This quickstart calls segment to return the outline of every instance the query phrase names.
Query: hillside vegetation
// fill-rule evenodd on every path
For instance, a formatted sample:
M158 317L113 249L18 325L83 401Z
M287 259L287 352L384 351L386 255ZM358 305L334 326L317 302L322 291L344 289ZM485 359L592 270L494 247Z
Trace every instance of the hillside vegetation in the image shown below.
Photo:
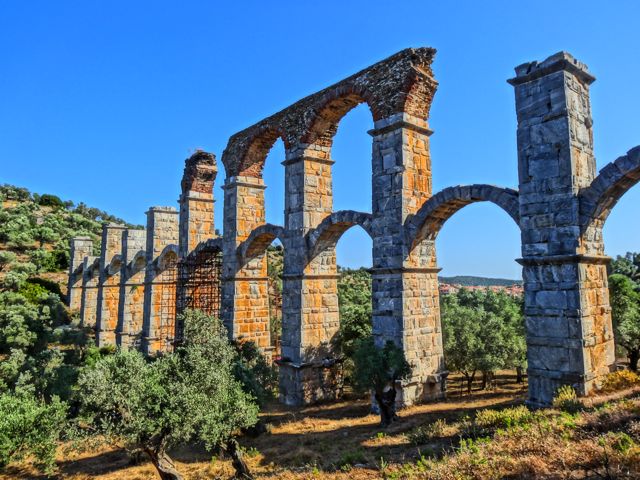
M75 236L90 236L94 241L94 253L99 254L102 225L110 222L128 225L125 221L98 209L90 207L81 202L77 204L71 201L64 201L55 195L31 193L27 189L7 184L0 186L0 251L12 252L20 263L33 265L33 273L65 271L68 267L69 257L69 240ZM13 254L7 257L14 258Z

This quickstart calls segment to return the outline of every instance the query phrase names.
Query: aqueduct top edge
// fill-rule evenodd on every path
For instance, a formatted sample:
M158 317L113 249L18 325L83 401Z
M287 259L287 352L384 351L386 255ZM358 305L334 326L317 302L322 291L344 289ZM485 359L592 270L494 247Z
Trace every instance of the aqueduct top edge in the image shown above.
M267 153L277 138L282 138L288 149L299 143L308 144L319 140L326 145L337 129L337 124L344 114L361 102L368 103L375 122L399 113L404 113L426 121L437 83L433 77L431 66L436 50L428 47L405 49L318 92L304 98L275 114L233 135L223 153L222 160L229 178L240 175L260 177Z

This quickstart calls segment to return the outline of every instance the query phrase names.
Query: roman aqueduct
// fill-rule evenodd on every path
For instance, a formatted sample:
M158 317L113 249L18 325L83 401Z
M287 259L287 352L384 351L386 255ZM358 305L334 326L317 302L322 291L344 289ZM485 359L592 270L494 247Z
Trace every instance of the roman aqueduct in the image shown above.
M492 202L507 213L521 229L525 309L528 355L529 402L547 406L559 384L570 384L586 395L615 361L602 226L619 198L640 179L640 146L595 172L589 86L594 80L586 66L565 53L519 66L509 83L516 89L519 190L486 185L454 186L432 194L429 111L437 86L431 67L435 52L432 48L406 49L286 108L231 137L221 159L225 167L223 236L214 236L213 185L217 170L214 155L199 151L186 161L178 209L153 206L147 213L147 230L128 229L117 225L105 225L100 256L94 257L91 239L73 239L69 289L69 307L80 310L82 323L95 326L98 344L138 345L150 354L169 348L180 335L175 313L192 306L222 317L232 338L255 341L268 355L270 351L266 249L276 238L284 245L283 316L280 370L280 400L296 405L336 398L335 337L339 327L335 246L342 234L356 224L372 237L373 333L379 343L391 339L403 348L413 368L412 377L402 384L402 404L441 397L445 369L440 324L435 238L444 223L461 208L473 202ZM370 212L332 210L332 140L342 117L359 103L367 103L373 117L372 144L372 200ZM285 223L281 226L265 223L263 168L267 154L278 137L285 144Z

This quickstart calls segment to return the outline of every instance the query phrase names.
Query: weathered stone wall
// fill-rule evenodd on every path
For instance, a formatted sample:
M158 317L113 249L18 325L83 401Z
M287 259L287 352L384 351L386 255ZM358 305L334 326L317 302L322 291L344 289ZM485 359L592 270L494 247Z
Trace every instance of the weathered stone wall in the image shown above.
M198 151L185 161L185 167L181 185L182 191L179 200L180 210L179 227L180 231L179 242L180 257L184 258L201 243L214 237L215 232L214 221L214 205L213 188L217 172L214 154Z
M145 275L147 262L145 249L146 245L146 230L136 229L127 229L122 236L122 263L119 302L119 310L118 325L116 331L116 344L122 348L130 348L136 346L140 347L144 314L143 310L144 306Z
M124 226L109 224L111 225L103 225L99 271L99 278L97 298L96 327L96 341L99 346L110 344L115 344L115 332L118 322L120 302L120 292L122 261L122 252L123 234L125 230Z
M283 327L281 348L282 354L280 384L280 398L284 403L297 405L322 400L336 399L341 393L340 364L335 362L337 356L336 343L339 326L339 310L337 284L338 277L334 244L327 244L310 258L307 250L306 235L332 213L333 205L331 148L326 146L300 144L295 150L288 150L285 164L285 238L283 292Z
M178 211L172 207L151 207L147 213L146 270L145 274L144 309L142 340L143 351L150 355L171 349L175 326L176 278L176 266L178 258L178 249L177 245L179 234Z
M82 296L80 312L80 324L86 327L95 328L96 324L97 300L99 273L99 257L91 256L86 256L84 260L82 272Z
M81 308L83 292L82 288L83 284L83 272L85 257L93 255L93 242L90 237L81 236L75 237L70 241L70 262L68 286L68 305L71 310L76 312L80 312Z
M270 348L268 280L267 272L266 251L259 252L251 258L242 259L238 254L238 248L249 236L254 229L265 223L264 193L265 185L261 179L250 177L233 177L227 179L224 186L224 222L223 253L224 257L222 302L223 308L223 320L232 338L254 341L263 351Z
M411 378L405 381L399 401L405 405L442 396L441 377L444 367L437 274L439 270L437 266L434 240L425 240L414 246L407 238L403 226L408 217L416 213L422 204L430 198L432 192L429 141L430 132L426 120L399 113L389 118L377 121L371 133L374 139L373 158L373 265L372 273L373 323L374 336L380 345L390 340L403 347L407 359L413 367Z
M574 385L582 395L589 393L600 376L608 372L615 359L613 334L608 296L606 265L609 259L603 256L602 234L599 227L591 229L588 236L582 237L579 191L590 186L596 176L589 88L594 79L585 66L563 51L543 61L525 64L516 68L516 77L509 81L515 88L518 123L518 154L520 185L520 209L522 236L523 274L525 285L525 310L527 329L529 386L529 402L548 406L558 386L565 384Z

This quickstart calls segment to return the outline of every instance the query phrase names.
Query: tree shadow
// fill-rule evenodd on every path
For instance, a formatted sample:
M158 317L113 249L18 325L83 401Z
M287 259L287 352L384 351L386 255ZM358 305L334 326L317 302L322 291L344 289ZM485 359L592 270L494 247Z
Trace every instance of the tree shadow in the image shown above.
M290 416L280 416L277 431L254 439L241 439L245 447L255 449L261 453L259 465L264 467L297 468L313 465L322 470L333 471L346 464L358 464L363 468L375 468L382 456L386 461L399 462L413 461L420 458L427 447L430 455L442 456L456 444L457 436L441 438L427 446L412 446L405 434L414 428L443 418L450 422L458 421L465 415L471 416L476 410L487 408L504 408L523 403L525 397L516 397L506 392L487 392L462 399L452 399L404 409L399 412L400 420L385 429L379 425L379 416L370 414L369 403L361 399L355 406L351 403L328 408L322 406L299 409Z

